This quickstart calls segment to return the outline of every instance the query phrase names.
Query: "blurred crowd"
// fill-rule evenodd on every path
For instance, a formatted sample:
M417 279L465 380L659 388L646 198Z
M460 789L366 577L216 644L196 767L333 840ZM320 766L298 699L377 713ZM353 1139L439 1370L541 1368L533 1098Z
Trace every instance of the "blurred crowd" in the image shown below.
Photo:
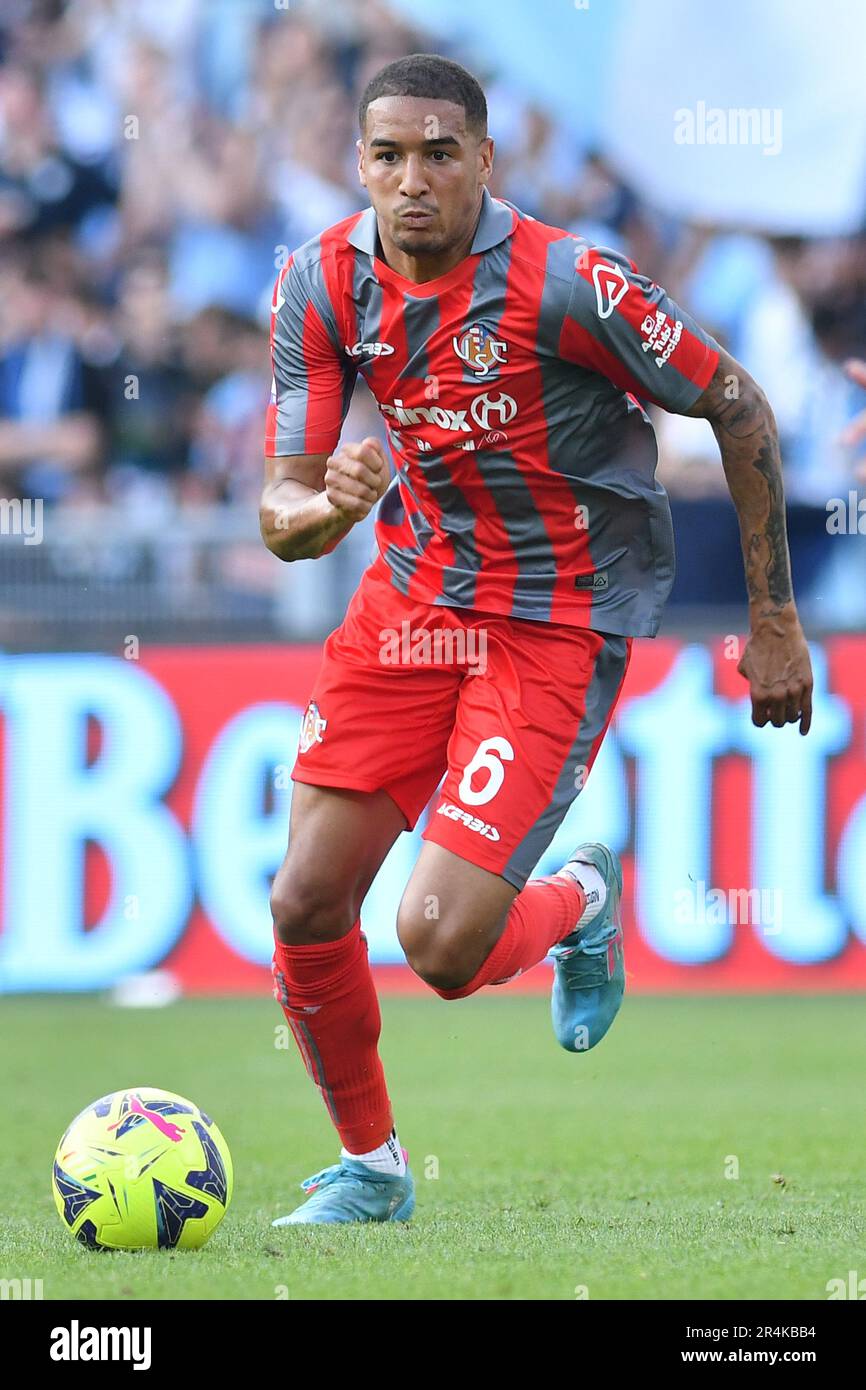
M295 246L368 202L356 172L356 98L381 65L410 51L450 50L407 24L381 0L146 0L5 0L0 11L0 494L34 496L65 508L115 500L147 513L220 502L254 509L261 479L263 413L270 382L267 354L268 304L276 270ZM782 436L789 498L817 511L856 484L857 449L841 442L843 427L865 406L866 392L842 368L866 347L866 237L821 242L742 235L679 223L638 199L603 158L502 75L452 51L475 70L487 92L497 156L492 190L539 218L626 250L643 270L662 283L755 374L774 404ZM675 500L711 502L725 491L717 450L705 422L665 416L660 422L663 480ZM378 413L361 386L353 403L347 435L381 431Z

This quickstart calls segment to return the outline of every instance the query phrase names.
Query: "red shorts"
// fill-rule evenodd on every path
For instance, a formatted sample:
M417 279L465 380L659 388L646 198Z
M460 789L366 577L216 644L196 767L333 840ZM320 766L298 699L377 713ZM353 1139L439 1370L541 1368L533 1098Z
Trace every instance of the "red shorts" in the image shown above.
M571 627L416 602L395 590L381 556L366 571L341 624L325 642L321 666L304 719L293 778L300 783L365 791L386 790L412 827L445 776L422 836L522 888L586 779L616 705L631 654L632 639Z

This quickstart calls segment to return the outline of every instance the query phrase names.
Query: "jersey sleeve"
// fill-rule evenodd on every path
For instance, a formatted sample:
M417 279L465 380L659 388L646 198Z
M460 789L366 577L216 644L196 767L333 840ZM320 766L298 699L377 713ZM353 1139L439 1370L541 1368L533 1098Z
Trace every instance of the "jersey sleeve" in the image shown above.
M351 401L356 374L353 364L342 360L330 306L318 305L298 266L290 259L277 279L271 307L271 359L273 374L270 404L267 409L264 452L268 456L329 453L335 450Z
M575 272L563 325L560 347L561 357L601 374L622 389L677 414L694 403L712 379L719 360L719 345L653 281L638 272L633 263L621 253L575 240Z

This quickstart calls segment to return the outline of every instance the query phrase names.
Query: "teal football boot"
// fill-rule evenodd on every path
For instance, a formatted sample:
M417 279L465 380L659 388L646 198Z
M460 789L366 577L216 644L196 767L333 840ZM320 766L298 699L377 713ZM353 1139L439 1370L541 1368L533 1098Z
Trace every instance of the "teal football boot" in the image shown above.
M571 866L577 863L590 864L598 870L604 880L607 892L604 907L588 924L573 931L550 950L555 963L551 1005L554 1031L561 1046L572 1053L586 1051L598 1044L608 1031L620 1007L625 987L625 977L620 909L622 890L622 869L617 855L601 843L586 843L579 846L559 873L575 877Z
M409 1221L415 1206L414 1182L407 1165L406 1174L400 1177L381 1173L354 1159L342 1158L340 1162L305 1180L301 1185L303 1191L310 1194L305 1202L289 1214L273 1221L271 1226L280 1227L292 1224L330 1224L364 1222Z

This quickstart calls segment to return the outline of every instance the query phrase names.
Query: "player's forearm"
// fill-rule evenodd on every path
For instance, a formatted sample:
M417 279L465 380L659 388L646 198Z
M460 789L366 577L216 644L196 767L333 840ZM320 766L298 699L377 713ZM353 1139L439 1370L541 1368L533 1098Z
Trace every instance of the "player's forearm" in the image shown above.
M684 413L708 419L718 442L727 484L738 515L752 627L758 622L790 616L796 621L787 538L784 493L777 427L770 404L759 386L732 357L722 350L715 376L694 406Z
M260 526L263 539L267 548L281 559L287 561L319 557L330 550L350 530L353 523L330 504L326 494L287 480L264 495L260 511Z
M711 421L720 448L726 479L738 515L752 627L759 620L779 618L787 612L795 614L787 537L783 478L777 430L772 410L762 392L753 383L735 409L724 419Z

